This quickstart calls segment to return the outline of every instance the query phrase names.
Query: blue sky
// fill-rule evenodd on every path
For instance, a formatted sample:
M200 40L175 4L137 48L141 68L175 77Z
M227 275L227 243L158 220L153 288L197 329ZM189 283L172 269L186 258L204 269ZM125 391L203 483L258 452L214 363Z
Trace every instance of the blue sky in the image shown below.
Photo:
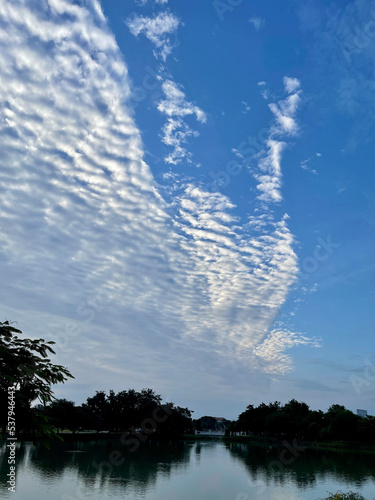
M375 356L374 343L374 137L375 9L366 1L268 1L129 0L125 1L7 0L0 5L0 145L1 219L0 271L2 278L2 319L15 320L27 336L56 340L56 362L68 366L76 379L55 387L55 395L82 403L97 390L151 387L165 399L193 409L196 417L206 414L234 418L249 404L295 398L324 410L334 402L374 413Z

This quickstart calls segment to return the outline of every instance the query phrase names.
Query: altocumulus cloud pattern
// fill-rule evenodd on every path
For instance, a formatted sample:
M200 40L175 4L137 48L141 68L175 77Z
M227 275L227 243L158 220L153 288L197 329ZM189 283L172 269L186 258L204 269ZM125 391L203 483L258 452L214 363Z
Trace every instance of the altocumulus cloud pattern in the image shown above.
M123 361L137 355L136 345L149 355L168 344L177 350L208 351L214 356L237 362L266 373L284 373L293 367L285 349L298 345L317 345L315 340L282 328L274 328L274 322L298 274L298 264L286 213L276 216L269 206L281 200L281 154L286 140L297 128L295 116L300 98L300 84L297 80L285 79L286 100L269 106L275 116L264 155L259 158L259 170L253 174L258 186L260 210L250 219L242 222L234 214L234 203L226 196L194 181L184 182L177 173L173 178L172 199L166 197L143 158L143 145L129 103L131 91L126 65L98 1L75 3L63 0L6 0L0 3L1 159L1 274L7 285L8 304L16 309L24 304L51 329L60 328L75 315L77 305L94 292L107 297L105 309L95 320L84 344L91 356L84 357L72 347L83 338L76 338L69 348L75 362L116 373L126 373L126 369L101 341L103 331ZM174 87L166 82L164 89L167 96ZM203 110L193 110L203 122Z

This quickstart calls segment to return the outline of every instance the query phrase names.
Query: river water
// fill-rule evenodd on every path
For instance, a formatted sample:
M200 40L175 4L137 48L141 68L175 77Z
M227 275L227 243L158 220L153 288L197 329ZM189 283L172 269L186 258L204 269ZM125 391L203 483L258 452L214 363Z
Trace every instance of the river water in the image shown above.
M43 446L30 443L17 443L16 462L15 492L8 491L9 468L8 459L9 454L3 441L0 447L0 464L1 498L17 500L73 500L98 499L195 500L317 500L339 490L360 492L368 500L375 499L375 455L321 452L281 447L270 449L237 443L207 440L195 442L184 442L167 444L147 442L134 453L124 449L119 441L101 441L52 443L50 451Z

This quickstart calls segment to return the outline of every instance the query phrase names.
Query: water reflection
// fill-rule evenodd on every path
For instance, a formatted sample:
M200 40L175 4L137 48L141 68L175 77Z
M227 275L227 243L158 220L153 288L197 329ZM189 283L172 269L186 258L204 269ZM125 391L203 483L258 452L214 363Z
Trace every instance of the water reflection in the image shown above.
M285 446L274 446L270 449L258 446L250 446L238 443L230 443L227 447L233 458L244 464L253 483L258 485L263 484L267 486L283 486L292 482L301 490L314 488L316 484L331 479L343 485L360 488L370 479L375 480L375 455L340 452L324 452L316 450L299 450L294 452L283 453ZM286 464L283 458L287 458L290 463Z
M54 484L66 475L74 475L84 485L80 488L86 491L81 496L90 496L90 493L107 491L109 484L111 491L120 488L123 494L129 485L141 494L155 485L157 477L164 477L168 478L177 471L187 471L189 464L191 447L184 443L147 443L135 453L131 453L116 440L112 441L102 441L95 442L54 443L49 450L42 444L34 445L30 442L18 443L16 454L17 459L16 468L18 474L27 469L28 473L37 478L38 482L45 485ZM0 448L0 483L6 490L9 467L7 461L7 453L4 442Z
M316 494L327 491L326 484L334 484L346 489L358 489L375 482L375 456L344 453L320 452L311 450L299 451L297 457L288 452L289 465L284 465L281 460L283 447L269 449L237 443L207 442L147 443L132 454L117 440L103 441L53 443L49 451L41 444L17 443L17 484L16 493L6 493L5 497L17 500L22 498L46 500L51 498L52 490L56 499L67 498L73 500L89 498L94 500L110 496L114 499L127 498L170 499L183 498L208 499L221 498L225 491L226 497L235 499L240 492L247 491L246 498L269 498L282 493L288 498L303 498L315 499L325 495ZM3 441L0 446L0 487L7 492L8 454Z

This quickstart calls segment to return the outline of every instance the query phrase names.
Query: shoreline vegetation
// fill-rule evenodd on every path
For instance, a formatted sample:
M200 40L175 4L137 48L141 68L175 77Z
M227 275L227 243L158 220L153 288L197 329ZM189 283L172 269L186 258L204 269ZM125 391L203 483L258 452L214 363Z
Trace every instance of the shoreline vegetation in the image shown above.
M76 406L74 402L63 399L56 399L49 404L31 407L19 399L17 407L17 435L20 440L71 439L105 438L110 439L120 435L135 436L142 442L146 439L190 439L194 440L215 439L222 439L228 442L240 442L254 445L275 446L285 441L293 441L310 449L359 451L373 453L375 449L375 416L360 417L340 405L332 405L326 413L311 411L305 403L292 400L282 407L278 402L267 404L262 403L257 409L251 406L234 421L209 416L193 419L191 410L162 402L162 398L151 389L143 389L139 392L130 389L119 393L99 391L84 404ZM41 420L49 428L49 433L38 432L38 424ZM4 438L7 433L7 426L0 422ZM300 407L306 410L304 415L300 415Z
M147 441L151 442L158 441L170 442L175 441L221 441L225 443L236 443L245 444L254 447L266 448L272 450L283 447L283 443L289 439L281 440L271 437L242 435L238 436L231 436L212 434L185 434L178 436L161 436L157 435L153 436L149 435ZM375 454L375 445L358 442L338 441L326 441L316 442L302 440L293 443L304 450L310 450L346 453ZM123 439L124 434L129 435L123 432L93 431L83 431L73 432L68 430L58 431L55 428L56 437L60 437L64 441L71 442L107 440L114 441ZM43 440L35 439L35 436L26 434L18 439L19 442L33 441L35 443ZM140 445L147 440L140 438ZM0 441L6 441L5 436ZM133 434L130 436L137 436L137 434Z
M18 438L32 436L33 440L50 439L63 439L62 429L70 430L73 434L86 429L94 430L98 434L104 431L130 436L128 440L142 442L150 438L165 439L178 439L187 434L193 435L209 433L223 434L234 439L243 436L253 442L274 439L277 443L287 439L301 443L313 443L316 448L352 448L352 443L358 443L360 450L375 444L375 416L359 416L338 403L331 405L326 412L311 410L307 404L293 399L283 405L279 402L261 403L257 407L250 403L234 422L224 418L205 416L198 419L192 419L193 411L162 400L161 396L149 388L138 391L134 389L115 391L98 391L84 403L80 405L65 399L55 399L51 385L75 378L66 367L53 364L48 356L56 354L52 348L54 341L22 338L22 332L7 320L0 325L0 407L8 408L8 413L16 416L7 418L5 411L0 417L0 429L4 435L11 432L9 418L14 418Z
M20 337L23 333L6 320L0 326L0 407L9 409L0 416L0 442L7 442L6 435L16 436L17 441L44 442L48 449L50 440L70 441L107 440L119 440L131 453L143 445L155 441L171 442L215 439L228 443L239 443L276 450L291 443L300 450L315 450L333 452L353 452L363 454L375 454L375 416L358 416L340 404L333 404L326 412L311 410L307 404L293 399L284 405L277 401L267 404L261 403L257 408L250 404L236 421L209 416L193 420L191 410L177 406L171 402L162 402L162 398L151 389L112 391L98 391L84 403L78 406L72 401L54 398L51 386L74 377L66 367L52 364L48 356L55 353L52 348L54 342L41 339L34 340ZM344 493L338 492L329 496L326 500L366 500L362 496L352 492ZM31 406L35 401L41 401L37 406Z

